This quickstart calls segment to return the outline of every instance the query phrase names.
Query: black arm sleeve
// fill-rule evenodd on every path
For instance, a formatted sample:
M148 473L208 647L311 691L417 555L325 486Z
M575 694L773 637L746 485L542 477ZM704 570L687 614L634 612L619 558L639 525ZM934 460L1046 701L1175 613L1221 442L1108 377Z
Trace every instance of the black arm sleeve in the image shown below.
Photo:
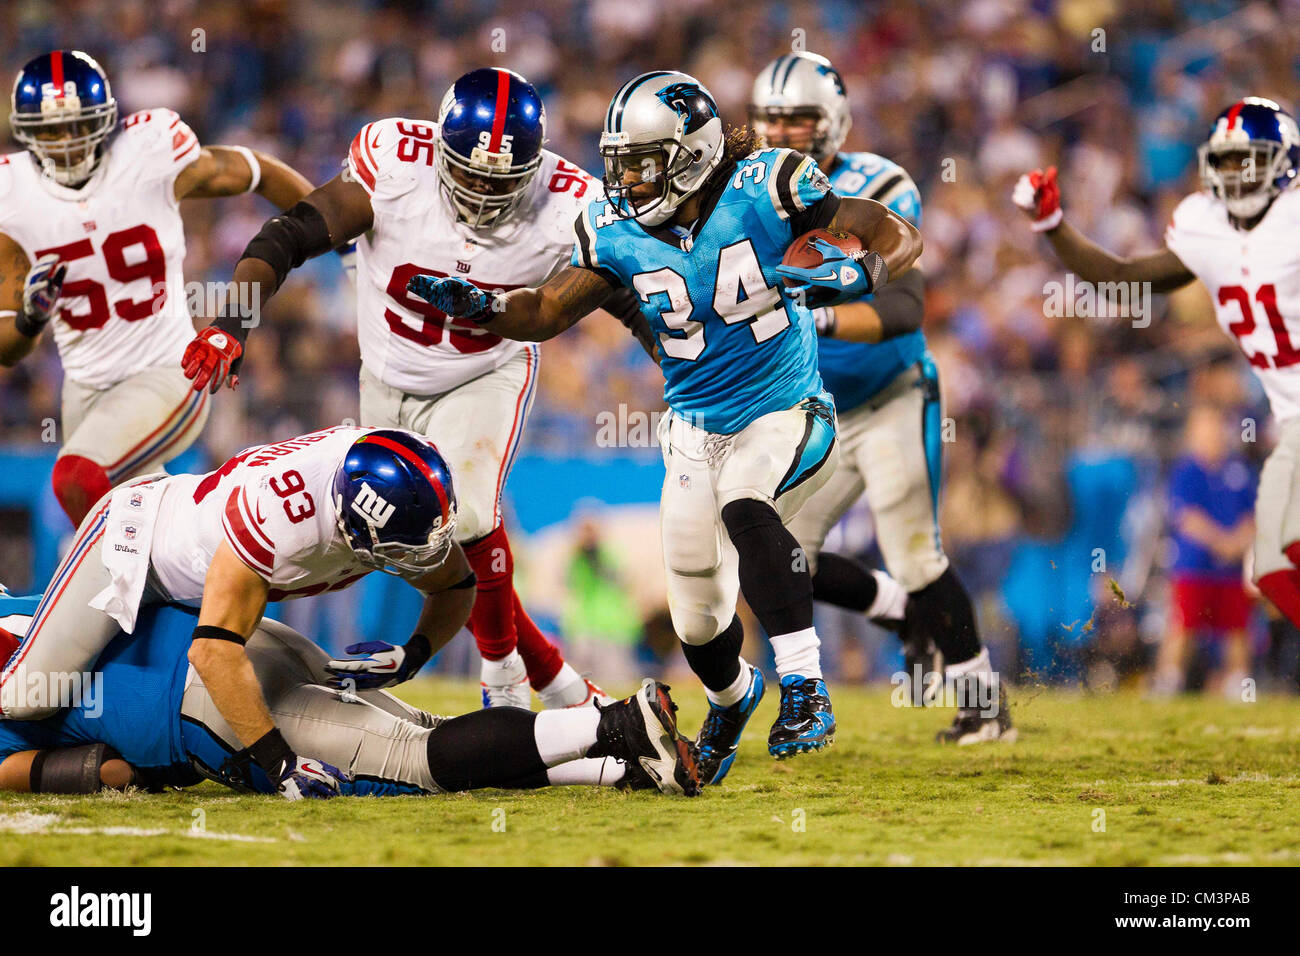
M258 234L247 246L241 258L257 258L269 263L277 275L277 289L292 269L301 266L306 259L324 254L334 247L324 218L316 207L304 201L300 201L287 211L268 220Z
M840 196L832 191L816 202L790 217L793 237L801 236L812 230L828 228L840 205Z
M917 330L921 327L924 309L924 279L920 269L914 268L900 276L886 283L870 302L880 317L882 326L882 341Z
M640 299L634 291L621 286L605 304L604 308L616 317L633 335L652 360L658 364L659 358L656 337L640 307Z

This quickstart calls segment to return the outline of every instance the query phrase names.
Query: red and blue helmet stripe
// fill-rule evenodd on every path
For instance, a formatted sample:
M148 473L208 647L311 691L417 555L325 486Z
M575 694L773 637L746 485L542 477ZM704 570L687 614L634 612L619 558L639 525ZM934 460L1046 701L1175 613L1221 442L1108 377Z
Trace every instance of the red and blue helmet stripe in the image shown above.
M117 127L117 107L106 73L93 58L83 52L74 50L56 50L30 60L18 73L11 95L10 125L14 136L39 161L46 176L64 185L77 185L89 178L101 159L100 147ZM57 136L43 135L53 130Z
M545 108L534 86L517 73L501 68L481 68L465 74L456 80L446 95L440 113L440 134L444 144L467 161L480 149L490 154L509 154L511 167L527 166L540 155L545 139Z
M1280 189L1290 184L1300 170L1300 131L1294 118L1276 102L1265 98L1252 96L1244 98L1232 104L1217 116L1211 129L1207 147L1210 151L1244 149L1254 144L1271 143L1288 158L1280 164L1273 182L1274 187Z

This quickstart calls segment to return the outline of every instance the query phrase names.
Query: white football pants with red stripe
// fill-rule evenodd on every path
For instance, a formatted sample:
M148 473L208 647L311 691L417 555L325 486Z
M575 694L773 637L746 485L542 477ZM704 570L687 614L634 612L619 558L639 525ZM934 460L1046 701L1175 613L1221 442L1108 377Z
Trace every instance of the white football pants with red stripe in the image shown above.
M136 476L160 472L165 462L179 455L197 439L207 421L211 404L207 390L194 391L177 363L139 371L108 389L96 390L65 379L62 394L62 427L65 438L54 473L55 493L73 521L79 523L81 511L108 489Z
M363 365L360 378L361 426L404 428L428 437L449 465L457 501L456 539L460 542L473 541L488 534L501 524L500 495L515 457L536 390L539 348L530 344L498 368L440 395L414 395L385 384L370 370Z
M119 624L106 614L90 607L88 602L110 584L110 575L103 562L100 549L108 522L109 495L105 495L93 506L76 533L73 544L58 567L29 626L25 638L0 673L0 712L5 718L31 720L41 719L77 702L65 698L67 693L90 686L90 674L101 652L119 632Z

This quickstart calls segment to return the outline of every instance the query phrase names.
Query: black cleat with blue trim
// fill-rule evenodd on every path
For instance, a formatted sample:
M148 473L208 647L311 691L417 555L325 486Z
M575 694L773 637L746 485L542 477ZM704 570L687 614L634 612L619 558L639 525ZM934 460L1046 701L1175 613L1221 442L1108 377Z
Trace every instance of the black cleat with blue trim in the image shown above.
M722 781L734 763L742 733L764 695L765 682L760 670L747 664L751 673L751 685L745 696L735 704L724 708L711 702L709 712L695 741L695 749L700 766L701 778L705 784L713 785Z
M769 752L779 760L799 754L823 749L833 742L836 725L826 684L821 678L805 678L795 673L782 678L780 683L781 695L780 710L769 737Z

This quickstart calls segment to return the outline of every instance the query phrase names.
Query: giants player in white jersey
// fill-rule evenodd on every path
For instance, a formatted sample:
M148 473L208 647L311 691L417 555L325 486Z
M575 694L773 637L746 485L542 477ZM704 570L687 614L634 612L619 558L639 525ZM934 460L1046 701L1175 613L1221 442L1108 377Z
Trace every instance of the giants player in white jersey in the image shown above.
M51 477L55 494L75 526L113 484L156 471L195 441L209 414L207 395L191 392L176 363L193 333L181 274L186 245L178 203L182 198L227 196L255 190L283 209L310 190L310 182L285 165L243 147L204 147L177 114L167 109L140 110L117 125L117 106L102 68L82 51L54 51L30 61L19 74L12 95L11 127L26 151L0 157L0 365L13 366L33 350L45 327L51 324L63 366L62 423L65 439Z
M1018 183L1012 200L1030 215L1035 231L1044 232L1066 266L1088 282L1147 282L1157 292L1168 292L1200 279L1213 297L1218 323L1237 341L1263 386L1280 428L1279 441L1263 467L1257 494L1253 575L1256 585L1291 622L1300 627L1300 248L1295 239L1300 226L1300 193L1293 187L1300 167L1300 134L1295 119L1271 100L1249 96L1221 112L1200 152L1202 178L1207 188L1184 199L1176 209L1160 252L1123 260L1094 245L1063 221L1055 167L1025 175Z
M325 754L354 768L395 770L427 791L445 785L435 768L473 744L472 770L451 772L448 780L532 778L547 783L545 753L557 745L568 759L615 756L624 766L614 774L603 759L581 760L567 768L562 782L619 783L694 794L700 781L688 748L679 742L667 689L647 679L639 693L621 705L555 715L571 719L534 727L531 714L494 710L491 721L471 721L458 743L424 725L397 726L359 699L350 714L330 692L301 695L273 712L307 754L296 753L272 717L254 661L266 665L265 641L251 658L244 646L261 628L266 603L345 588L376 569L401 577L425 595L423 610L406 645L368 642L347 648L354 657L317 664L344 690L374 690L409 679L463 627L475 599L475 577L454 537L459 509L450 470L433 444L407 430L336 427L243 451L211 474L145 478L122 485L96 506L43 596L18 646L0 647L0 706L10 719L35 720L76 702L51 699L51 675L86 674L119 631L134 633L141 605L168 602L199 607L188 658L211 703L188 715L214 730L228 751L243 750L285 797L329 797L339 794L348 776L319 758ZM272 657L298 671L315 648L269 648ZM265 688L276 699L289 675L282 673Z
M357 238L362 423L369 425L408 428L435 439L457 477L461 503L457 535L478 578L478 600L469 623L483 658L482 681L485 705L529 706L529 681L548 707L584 704L600 691L571 668L526 614L513 590L513 560L501 518L500 499L535 392L539 347L502 338L469 321L452 318L406 290L415 274L458 275L486 289L505 290L539 284L568 263L574 220L600 187L584 171L543 148L546 118L540 98L527 80L507 70L486 67L461 76L444 95L437 123L395 118L369 123L353 140L344 171L286 214L269 221L235 269L235 280L259 283L265 298L278 288L293 267L350 239ZM187 355L187 375L215 390L237 366L248 330L223 317L197 336ZM630 300L624 313L637 314Z

